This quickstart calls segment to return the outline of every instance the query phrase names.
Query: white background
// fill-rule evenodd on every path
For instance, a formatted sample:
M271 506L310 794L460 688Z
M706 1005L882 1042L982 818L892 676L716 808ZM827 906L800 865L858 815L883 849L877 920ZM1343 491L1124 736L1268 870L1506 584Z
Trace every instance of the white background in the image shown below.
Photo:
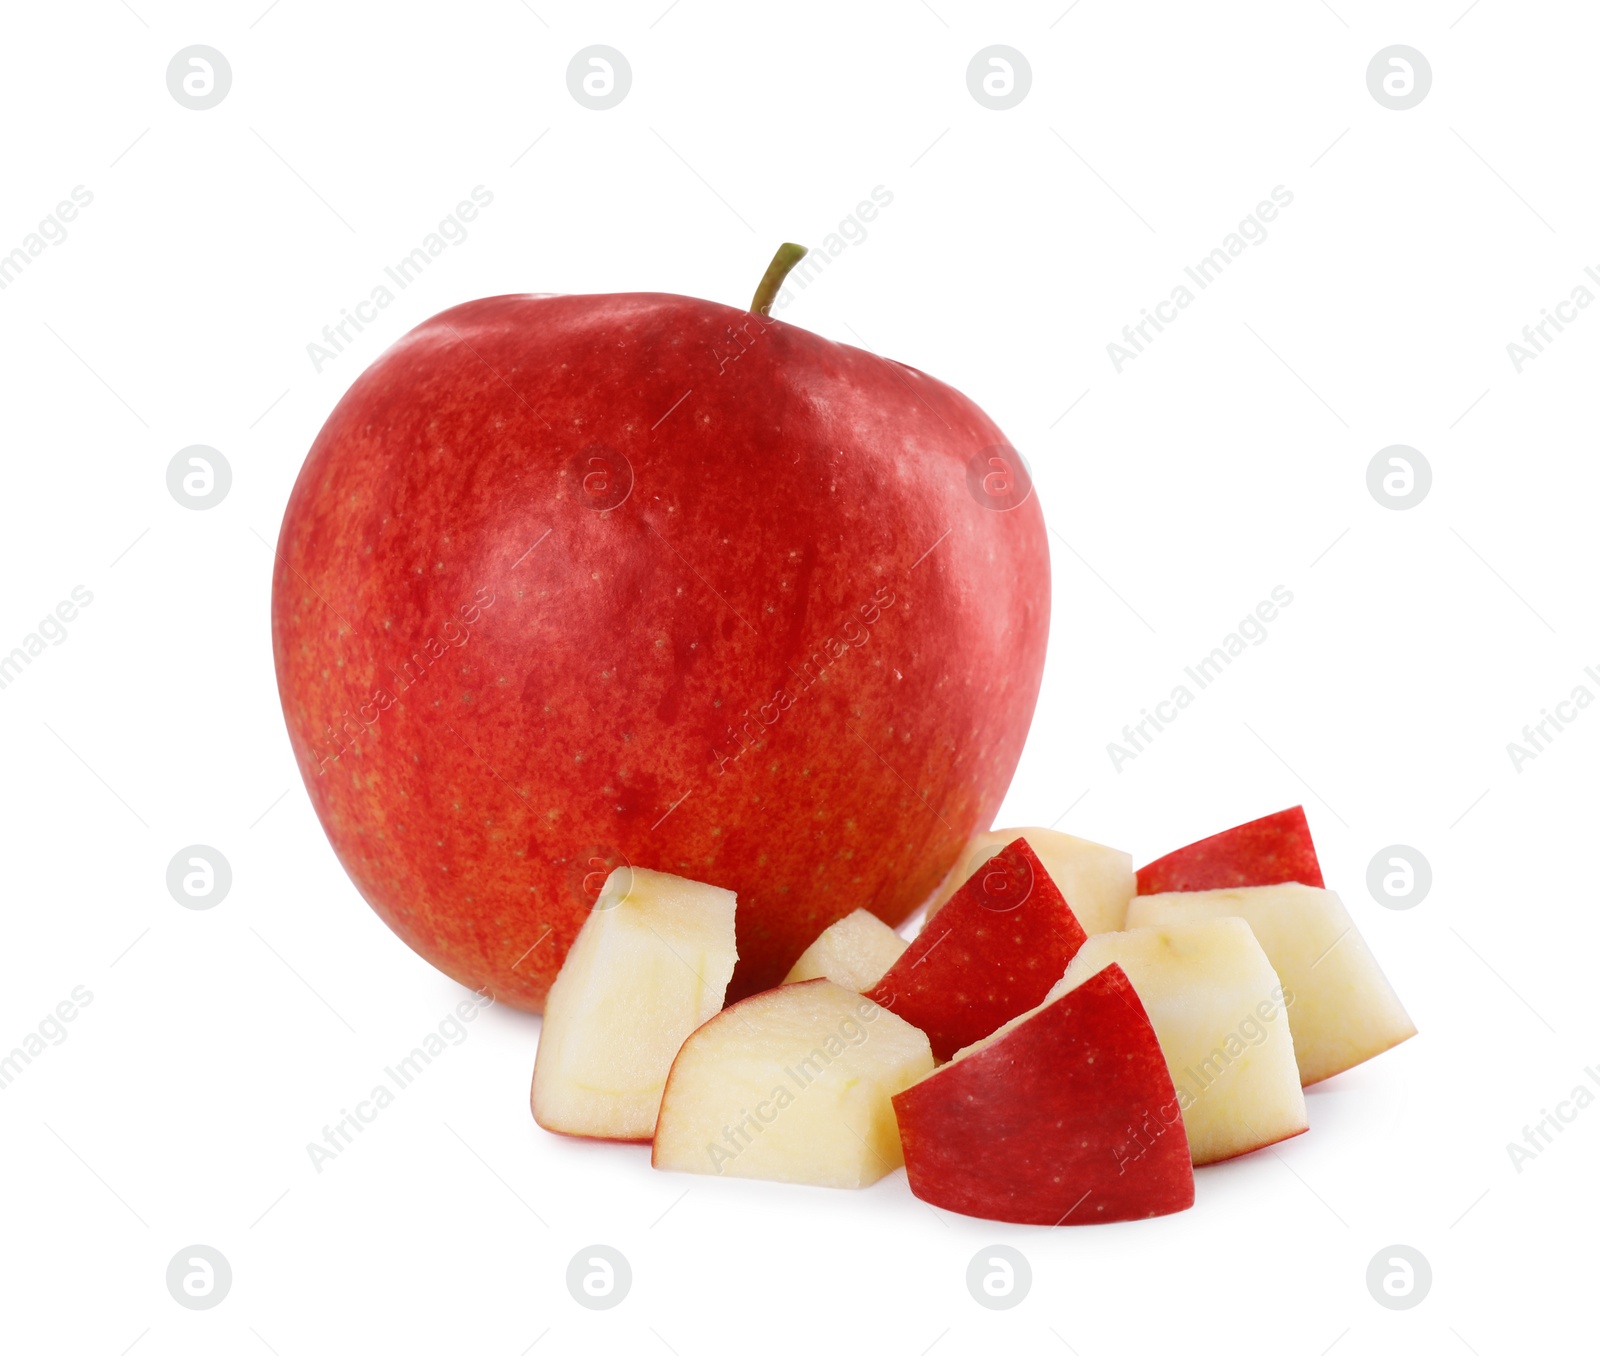
M4 1346L20 1352L563 1352L1122 1352L1526 1352L1591 1340L1598 1108L1517 1173L1504 1147L1600 1064L1592 1004L1595 709L1517 772L1505 746L1600 663L1593 599L1596 308L1517 373L1505 347L1597 266L1595 17L1585 6L1296 0L1229 6L934 1L766 6L494 0L442 5L104 1L6 8L0 79L6 148L0 250L10 251L80 183L94 202L0 294L5 431L0 652L82 584L94 601L0 696L7 879L0 963L0 1048L17 1043L80 984L94 999L0 1097ZM320 1175L305 1149L463 996L389 934L340 871L302 791L277 706L268 634L270 546L302 455L345 387L390 341L447 304L498 292L667 290L743 304L779 240L818 242L880 184L894 201L783 317L922 367L975 397L1029 457L1051 532L1055 598L1045 690L1001 824L1051 824L1150 857L1233 823L1303 800L1326 867L1422 1030L1414 1041L1311 1092L1308 1136L1198 1175L1194 1210L1153 1222L1048 1232L944 1216L911 1199L902 1173L858 1194L653 1174L644 1149L563 1140L537 1130L526 1109L538 1019L495 1009ZM468 235L320 374L305 348L479 183L495 195ZM1147 751L1117 771L1105 746L1280 583L1295 602ZM1105 348L1280 183L1293 205L1120 375ZM1364 888L1368 860L1389 843L1411 844L1433 863L1433 892L1409 912L1381 909ZM597 1241L626 1253L635 1282L620 1308L591 1314L566 1293L567 1259ZM980 1308L963 1280L974 1252L1005 1241L1031 1260L1033 1293L1009 1313ZM1394 1242L1420 1248L1434 1268L1429 1298L1398 1314L1368 1296L1368 1259ZM222 1250L235 1278L220 1307L191 1313L167 1294L167 1260L196 1242ZM192 842L226 854L233 890L210 912L179 909L165 887L167 861ZM226 501L195 513L167 493L165 466L189 443L220 448L234 471ZM1418 107L1391 112L1367 92L1368 59L1394 42L1426 54L1434 84ZM1399 513L1368 494L1367 462L1395 442L1419 448L1434 469L1428 499ZM168 94L167 61L194 42L219 48L233 66L228 98L198 113ZM623 51L634 73L627 99L598 113L568 94L567 61L593 42ZM967 62L993 42L1026 54L1033 86L1017 108L996 113L968 94Z

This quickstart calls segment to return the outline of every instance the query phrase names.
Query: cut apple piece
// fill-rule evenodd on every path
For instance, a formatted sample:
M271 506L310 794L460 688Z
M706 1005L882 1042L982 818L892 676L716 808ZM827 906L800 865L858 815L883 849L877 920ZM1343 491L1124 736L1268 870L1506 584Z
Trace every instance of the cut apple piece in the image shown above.
M958 864L946 878L927 910L929 918L982 866L1008 844L1021 836L1029 845L1062 894L1087 934L1122 929L1127 904L1135 892L1135 878L1131 855L1098 843L1045 828L1021 828L978 833L968 844Z
M662 1091L673 1060L685 1038L720 1010L736 961L734 892L651 870L622 866L613 870L568 953L547 997L532 1084L531 1101L534 1118L543 1128L569 1134L628 1140L649 1139L654 1132Z
M942 1060L996 1030L1005 1022L1039 1004L1084 941L1085 932L1028 843L1019 837L978 869L921 932L867 995L928 1034L935 1058Z
M1129 926L1178 924L1219 917L1238 917L1248 923L1285 988L1295 996L1287 1011L1302 1083L1308 1085L1349 1069L1415 1035L1417 1031L1337 894L1297 883L1248 888L1148 895L1135 900L1130 909Z
M1297 805L1192 843L1141 868L1136 875L1138 895L1269 885L1292 882L1320 888L1325 883L1303 808Z
M825 977L842 987L860 993L872 987L907 948L907 943L897 932L868 911L859 908L825 929L801 955L784 980L785 985Z
M934 1067L927 1039L919 1030L865 998L824 978L768 989L731 1006L694 1032L677 1052L662 1100L651 1161L661 1169L838 1187L865 1187L901 1165L903 1160L891 1097Z
M1073 1225L1145 1218L1186 1209L1194 1202L1193 1175L1181 1111L1163 1053L1134 989L1121 969L1112 964L1043 1006L1016 1018L893 1098L911 1187L916 1196L938 1207L982 1218L1025 1224Z
M1240 1155L1304 1132L1308 1125L1291 1031L1283 1010L1299 998L1284 988L1246 922L1238 918L1215 918L1208 921L1138 928L1090 937L1050 996L1068 993L1111 964L1119 965L1138 994L1163 1051L1180 1106L1193 1162L1196 1166Z

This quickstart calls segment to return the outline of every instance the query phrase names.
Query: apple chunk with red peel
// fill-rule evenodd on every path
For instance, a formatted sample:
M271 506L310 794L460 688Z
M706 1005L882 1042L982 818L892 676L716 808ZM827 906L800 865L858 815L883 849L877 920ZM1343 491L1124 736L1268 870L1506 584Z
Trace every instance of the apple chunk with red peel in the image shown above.
M543 1128L568 1134L627 1140L649 1139L654 1133L663 1087L683 1039L720 1010L736 961L734 892L655 871L623 866L612 870L549 991L537 1053L531 1092L532 1115Z
M1349 1069L1415 1035L1416 1029L1337 894L1297 883L1228 890L1215 890L1142 896L1131 904L1129 926L1174 924L1230 916L1246 920L1283 984L1295 995L1288 1015L1302 1083L1308 1085Z
M862 996L823 978L771 989L728 1007L689 1036L675 1058L662 1100L652 1157L655 1168L837 1187L868 1186L903 1163L891 1097L934 1067L927 1039L919 1030Z
M1083 928L1027 842L1019 837L977 870L921 932L867 996L927 1033L935 1058L943 1061L1040 1002L1085 940Z
M858 909L825 929L801 955L782 982L789 984L825 977L842 987L860 993L872 987L907 948L907 943L897 932L868 911Z
M1290 1026L1283 1013L1299 996L1284 988L1246 922L1233 917L1100 934L1087 940L1051 995L1066 994L1112 964L1119 965L1139 996L1165 1056L1196 1166L1237 1156L1304 1132L1308 1126Z
M1122 929L1127 904L1135 892L1135 877L1130 854L1086 839L1043 828L1019 828L978 833L968 844L957 867L949 873L927 910L930 919L968 878L1009 843L1020 837L1025 839L1067 901L1086 934Z
M1270 885L1291 882L1322 888L1324 881L1303 807L1295 806L1194 842L1141 868L1136 875L1138 895Z
M1013 1223L1071 1225L1144 1218L1187 1209L1194 1201L1193 1175L1182 1115L1160 1046L1134 988L1114 964L1041 1007L1016 1018L893 1098L911 1189L922 1200L959 1213Z

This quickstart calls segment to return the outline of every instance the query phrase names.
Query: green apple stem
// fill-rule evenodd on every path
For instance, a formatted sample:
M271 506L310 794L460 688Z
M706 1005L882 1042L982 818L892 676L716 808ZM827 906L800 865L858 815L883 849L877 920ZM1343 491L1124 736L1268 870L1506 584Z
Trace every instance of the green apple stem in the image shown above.
M783 243L776 251L756 290L750 309L759 315L767 315L787 275L809 251L807 247L792 243Z

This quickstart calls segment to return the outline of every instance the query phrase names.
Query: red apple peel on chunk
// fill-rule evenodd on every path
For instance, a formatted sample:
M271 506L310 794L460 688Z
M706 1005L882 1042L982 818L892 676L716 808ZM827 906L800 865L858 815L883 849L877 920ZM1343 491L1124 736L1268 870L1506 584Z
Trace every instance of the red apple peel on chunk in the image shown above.
M986 1219L1053 1226L1140 1219L1180 1211L1194 1204L1193 1174L1183 1120L1164 1056L1137 994L1119 966L1111 965L1072 990L1009 1023L893 1098L911 1189L919 1198L942 1208Z
M1322 889L1324 881L1304 810L1297 805L1194 842L1146 865L1136 873L1138 895L1270 885L1293 882Z
M866 996L927 1033L936 1059L945 1060L1041 1002L1086 939L1084 930L1028 843L1019 837L985 863L951 898Z

